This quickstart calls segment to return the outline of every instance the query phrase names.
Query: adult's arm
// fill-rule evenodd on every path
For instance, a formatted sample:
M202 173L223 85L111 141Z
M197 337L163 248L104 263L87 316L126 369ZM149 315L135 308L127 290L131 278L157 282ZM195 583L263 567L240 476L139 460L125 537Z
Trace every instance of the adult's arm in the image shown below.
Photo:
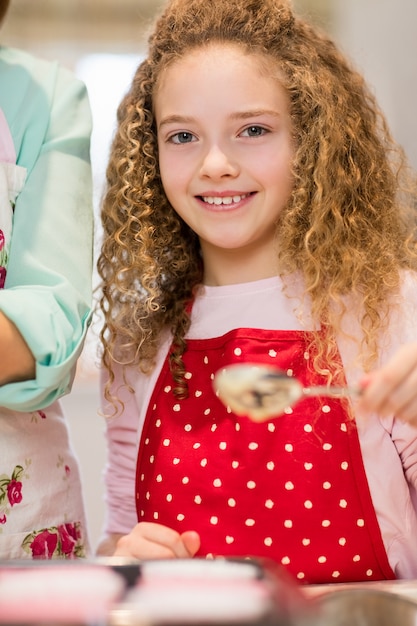
M0 387L0 405L14 410L27 411L43 408L71 389L76 362L80 354L91 315L93 243L93 222L90 153L91 114L85 86L69 72L57 65L35 62L26 73L20 68L8 67L8 78L18 84L26 79L27 98L11 123L11 130L16 142L17 163L28 169L26 182L16 201L10 254L5 289L0 291L0 310L16 327L33 355L35 362L35 376L27 380L8 383ZM49 118L43 135L39 141L42 130L37 120L45 117L45 107L49 107ZM37 141L40 146L32 164L28 155ZM25 105L32 111L26 112L26 129L19 125L19 113L25 118ZM33 79L27 81L28 73Z

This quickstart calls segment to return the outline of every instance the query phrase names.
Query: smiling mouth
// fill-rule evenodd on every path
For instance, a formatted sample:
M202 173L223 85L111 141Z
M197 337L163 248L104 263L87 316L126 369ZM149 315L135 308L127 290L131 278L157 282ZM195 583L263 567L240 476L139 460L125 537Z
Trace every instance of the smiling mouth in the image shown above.
M202 201L210 205L217 205L215 206L236 204L250 196L252 194L248 193L247 194L228 196L221 197L217 196L199 196Z

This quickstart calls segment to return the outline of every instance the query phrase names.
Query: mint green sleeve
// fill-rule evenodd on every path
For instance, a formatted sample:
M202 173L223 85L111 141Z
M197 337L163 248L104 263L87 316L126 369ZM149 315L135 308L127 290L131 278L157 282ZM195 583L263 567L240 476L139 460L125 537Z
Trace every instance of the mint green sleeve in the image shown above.
M91 317L92 294L93 220L90 157L91 114L85 86L69 72L55 64L31 61L28 56L25 72L19 67L20 79L27 82L22 90L16 89L6 102L0 102L8 118L17 153L17 164L27 168L27 177L24 187L16 200L10 254L5 289L0 291L0 308L16 325L36 358L36 379L0 386L0 406L22 411L30 411L43 408L70 390L77 360L80 354ZM16 67L8 65L5 73L12 84L13 76L19 81Z

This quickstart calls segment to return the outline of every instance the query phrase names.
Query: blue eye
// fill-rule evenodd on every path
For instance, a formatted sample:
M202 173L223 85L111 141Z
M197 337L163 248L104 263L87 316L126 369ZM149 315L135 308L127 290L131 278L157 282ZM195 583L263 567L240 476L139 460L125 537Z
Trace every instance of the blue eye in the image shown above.
M184 131L175 134L170 137L169 140L173 143L178 144L182 144L189 143L195 140L195 136L192 133Z
M252 137L256 137L261 136L267 132L265 128L256 125L252 125L244 130L241 134L247 136Z

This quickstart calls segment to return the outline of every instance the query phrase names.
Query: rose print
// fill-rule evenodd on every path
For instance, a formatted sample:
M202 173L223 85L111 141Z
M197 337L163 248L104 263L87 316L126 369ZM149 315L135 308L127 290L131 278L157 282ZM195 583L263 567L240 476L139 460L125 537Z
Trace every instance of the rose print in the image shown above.
M85 557L85 551L81 536L81 525L78 521L74 523L69 523L36 531L26 536L22 544L23 549L31 555L35 559L45 559L62 558L71 559L81 557Z
M7 518L6 514L2 514L0 517L0 524L5 524L7 522Z
M5 475L7 474L0 475L0 505L2 505L2 513L4 514L8 512L8 506L12 507L22 502L23 498L22 483L20 479L24 471L23 466L17 465L14 469L11 476ZM4 520L2 523L6 523Z
M6 277L6 268L2 266L0 268L0 289L3 288L4 288Z
M3 250L5 242L5 238L4 233L0 228L0 251Z
M30 544L30 549L31 549L33 558L51 559L56 550L58 542L58 537L56 533L53 533L46 529L35 536L33 540Z
M12 479L7 486L7 494L10 505L13 506L21 502L22 500L22 482Z

